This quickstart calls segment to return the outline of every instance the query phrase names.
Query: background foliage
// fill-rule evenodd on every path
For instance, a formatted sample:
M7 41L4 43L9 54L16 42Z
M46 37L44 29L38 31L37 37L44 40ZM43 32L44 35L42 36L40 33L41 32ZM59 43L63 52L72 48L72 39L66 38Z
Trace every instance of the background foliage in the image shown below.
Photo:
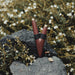
M7 34L11 34L22 29L33 30L32 28L31 19L34 18L35 18L36 21L38 26L39 31L41 32L42 28L45 25L43 24L47 24L48 26L47 36L47 40L50 44L56 51L58 54L58 55L63 61L66 67L68 75L70 74L73 75L75 71L75 10L74 5L75 7L75 1L73 0L20 0L22 1L18 0L0 0L0 39L4 36L9 35Z

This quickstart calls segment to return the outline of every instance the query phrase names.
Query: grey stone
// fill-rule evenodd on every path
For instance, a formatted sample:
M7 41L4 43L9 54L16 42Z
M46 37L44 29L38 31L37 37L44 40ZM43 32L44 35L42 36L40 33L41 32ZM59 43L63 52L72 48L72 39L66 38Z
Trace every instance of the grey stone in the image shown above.
M24 29L22 30L21 30L12 34L11 36L15 38L15 37L19 37L20 40L26 42L29 47L33 50L34 50L33 53L37 53L36 51L37 51L34 37L33 31L28 31ZM47 40L46 42L45 40L44 47L43 51L48 50L46 51L50 51L50 56L56 56L57 54L51 47L47 42ZM34 55L35 54L33 54L33 55Z
M32 65L29 66L26 66L22 63L17 62L13 62L10 67L11 71L13 74L14 75L68 75L66 73L65 66L61 60L57 57L53 56L52 59L55 61L51 62L49 61L47 57L40 58L36 59L36 63L35 61Z

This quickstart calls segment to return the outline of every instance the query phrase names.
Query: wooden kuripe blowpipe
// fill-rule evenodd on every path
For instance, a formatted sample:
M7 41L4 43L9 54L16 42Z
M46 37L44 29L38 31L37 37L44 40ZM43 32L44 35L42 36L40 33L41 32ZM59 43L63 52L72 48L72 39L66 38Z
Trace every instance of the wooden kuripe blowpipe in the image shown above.
M43 48L46 36L47 29L47 25L45 25L42 31L41 37L39 37L39 34L36 23L34 19L32 19L32 22L33 30L35 38L37 49L39 57L41 57L42 56Z

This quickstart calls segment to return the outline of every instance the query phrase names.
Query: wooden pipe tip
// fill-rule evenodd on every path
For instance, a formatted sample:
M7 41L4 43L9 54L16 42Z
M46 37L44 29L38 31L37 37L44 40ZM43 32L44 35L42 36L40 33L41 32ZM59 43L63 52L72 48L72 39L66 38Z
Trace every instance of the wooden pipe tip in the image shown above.
M36 19L32 18L32 22L33 21Z
M44 26L45 27L47 27L46 23Z

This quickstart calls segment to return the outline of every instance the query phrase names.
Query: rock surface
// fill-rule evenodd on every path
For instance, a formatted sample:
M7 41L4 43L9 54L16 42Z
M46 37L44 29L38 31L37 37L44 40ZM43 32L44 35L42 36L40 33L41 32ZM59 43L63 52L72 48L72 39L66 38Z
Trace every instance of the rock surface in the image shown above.
M37 58L36 61L37 62L35 62L31 65L30 66L26 66L22 63L17 62L13 62L10 66L11 71L13 74L14 75L68 75L66 73L65 66L61 60L57 57L56 58L57 53L51 48L49 44L45 41L44 48L44 50L49 50L51 55L52 52L52 57L54 61L55 62L51 62L47 59L49 58L44 56L41 58ZM24 29L22 30L21 30L12 34L13 35L9 35L3 38L1 41L4 41L4 43L6 38L10 38L11 40L11 38L15 39L15 37L19 37L20 40L26 42L30 49L31 47L31 49L35 51L31 51L32 54L36 54L35 57L37 54L37 53L35 41L34 36L32 31L28 31Z
M58 58L54 56L52 57L54 61L52 62L48 61L48 58L47 57L39 58L31 65L30 66L26 66L22 63L17 62L13 62L10 67L11 71L13 74L14 75L67 75L66 72L65 67L61 60Z
M14 75L68 75L66 73L65 66L59 58L55 56L51 57L53 58L54 62L50 63L52 62L48 61L48 58L46 57L36 59L36 63L35 61L31 66L26 67L28 66L26 66L22 63L17 62L13 62L11 66L10 67L11 71L13 74ZM25 42L29 45L30 49L31 47L33 51L34 50L36 49L35 39L34 38L33 31L28 31L24 29L22 30L21 30L17 32L12 34L11 36L14 37L19 37L20 40ZM44 49L48 50L47 49L53 54L56 55L56 52L51 48L49 44L45 41L44 48Z

